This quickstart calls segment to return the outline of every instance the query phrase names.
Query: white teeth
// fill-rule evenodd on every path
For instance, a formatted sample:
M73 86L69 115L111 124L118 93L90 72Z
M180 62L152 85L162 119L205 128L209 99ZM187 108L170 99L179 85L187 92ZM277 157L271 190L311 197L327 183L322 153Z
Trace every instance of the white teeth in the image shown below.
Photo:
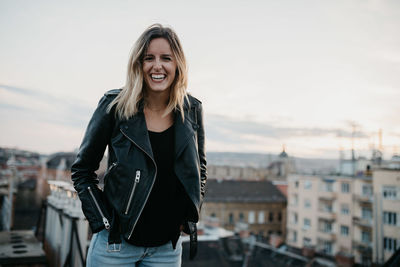
M153 74L151 75L152 79L160 80L165 78L165 75L163 74Z

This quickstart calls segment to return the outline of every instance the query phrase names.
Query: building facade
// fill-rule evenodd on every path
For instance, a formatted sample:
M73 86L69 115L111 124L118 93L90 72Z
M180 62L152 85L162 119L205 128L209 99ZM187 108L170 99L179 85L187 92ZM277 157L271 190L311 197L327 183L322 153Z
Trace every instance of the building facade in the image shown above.
M374 216L373 233L372 237L374 246L373 249L373 258L375 262L380 264L387 261L396 250L400 248L400 170L387 169L375 170L373 174L374 210Z
M291 247L299 249L306 248L313 251L330 256L338 256L346 258L350 261L367 264L371 264L372 246L372 181L371 177L318 176L296 175L291 175L288 180L287 235L287 244Z
M204 220L214 220L220 226L226 229L238 232L245 230L264 238L272 235L276 235L285 238L286 234L286 198L270 181L242 181L220 180L208 180L207 184L205 200L203 205L201 218Z

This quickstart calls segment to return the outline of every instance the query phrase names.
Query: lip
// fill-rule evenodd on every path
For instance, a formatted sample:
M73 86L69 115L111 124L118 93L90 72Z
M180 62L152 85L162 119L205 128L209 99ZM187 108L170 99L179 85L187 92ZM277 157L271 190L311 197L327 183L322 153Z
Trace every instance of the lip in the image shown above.
M152 73L148 76L150 76L150 80L155 83L160 83L166 80L167 76L166 74L162 73ZM155 78L155 76L159 76L163 78Z

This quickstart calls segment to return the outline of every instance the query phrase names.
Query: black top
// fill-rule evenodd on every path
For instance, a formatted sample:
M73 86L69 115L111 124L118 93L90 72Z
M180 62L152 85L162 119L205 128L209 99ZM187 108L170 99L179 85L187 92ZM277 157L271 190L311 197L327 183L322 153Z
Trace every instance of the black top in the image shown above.
M149 132L150 141L154 157L157 167L157 172L156 179L149 197L140 217L136 225L130 240L126 241L137 246L149 247L160 246L175 238L180 234L179 226L184 222L187 199L185 190L175 174L174 169L174 162L175 156L174 145L174 126L173 126L162 132Z

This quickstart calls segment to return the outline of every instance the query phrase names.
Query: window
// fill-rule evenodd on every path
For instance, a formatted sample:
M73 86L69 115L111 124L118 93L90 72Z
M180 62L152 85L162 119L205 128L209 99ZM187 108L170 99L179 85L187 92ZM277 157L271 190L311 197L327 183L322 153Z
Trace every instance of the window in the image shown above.
M333 246L332 247L332 242L328 241L323 241L323 248L322 252L328 254L332 254Z
M341 207L341 214L346 215L350 214L349 213L349 206L346 204L342 204Z
M373 194L373 187L370 185L363 185L362 188L362 195L365 196L372 196Z
M397 198L397 188L394 186L383 186L383 198L385 199L389 199L396 200Z
M310 180L306 180L304 183L304 189L311 189L312 187L312 182Z
M349 234L349 227L347 226L341 225L340 229L342 237L343 236L348 236Z
M303 246L308 247L306 246L311 246L312 244L311 243L311 239L306 237L304 237L303 240Z
M230 213L229 216L229 224L233 225L234 223L234 217L233 213Z
M369 220L372 219L372 211L371 209L366 207L362 207L362 218L365 219Z
M264 211L260 211L258 214L258 222L259 224L263 224L265 221L265 216Z
M326 179L325 179L320 186L320 190L323 192L333 192L334 190L333 191L333 186L335 181L334 180Z
M295 188L298 188L299 186L299 181L295 181Z
M397 240L393 238L385 237L384 238L383 244L384 246L384 250L391 252L393 252L398 248L397 245Z
M332 203L324 202L326 203L322 202L320 203L321 207L321 211L326 212L333 212L333 207Z
M278 212L278 221L281 222L282 218L282 213L280 212Z
M239 216L239 220L240 222L244 222L244 217L243 213L240 213Z
M274 215L273 217L273 212L269 212L269 222L272 222L274 218L273 219Z
M394 212L388 212L384 211L383 214L383 223L385 224L392 225L396 226L397 224L397 214Z
M296 194L294 194L290 200L290 201L293 206L297 206L298 202L298 195Z
M248 223L250 224L254 224L255 222L255 212L253 211L249 211L248 216Z
M304 224L303 228L305 229L309 229L311 226L311 220L307 218L304 218Z
M341 185L341 189L342 193L349 193L350 191L350 184L348 183L342 183Z
M364 243L370 243L371 241L371 236L370 232L364 231L362 231L361 234L361 241Z
M292 222L293 224L297 224L298 220L298 216L296 212L293 212L292 215Z
M321 227L322 232L328 233L332 232L332 223L328 222L323 222L322 225L322 229Z
M297 231L293 231L293 237L292 241L295 242L297 242Z
M262 238L263 236L264 238L264 231L260 230L258 234L258 236Z
M211 217L214 218L216 217L216 214L215 213L211 213Z
M311 208L311 201L309 199L305 199L304 202L304 208Z

